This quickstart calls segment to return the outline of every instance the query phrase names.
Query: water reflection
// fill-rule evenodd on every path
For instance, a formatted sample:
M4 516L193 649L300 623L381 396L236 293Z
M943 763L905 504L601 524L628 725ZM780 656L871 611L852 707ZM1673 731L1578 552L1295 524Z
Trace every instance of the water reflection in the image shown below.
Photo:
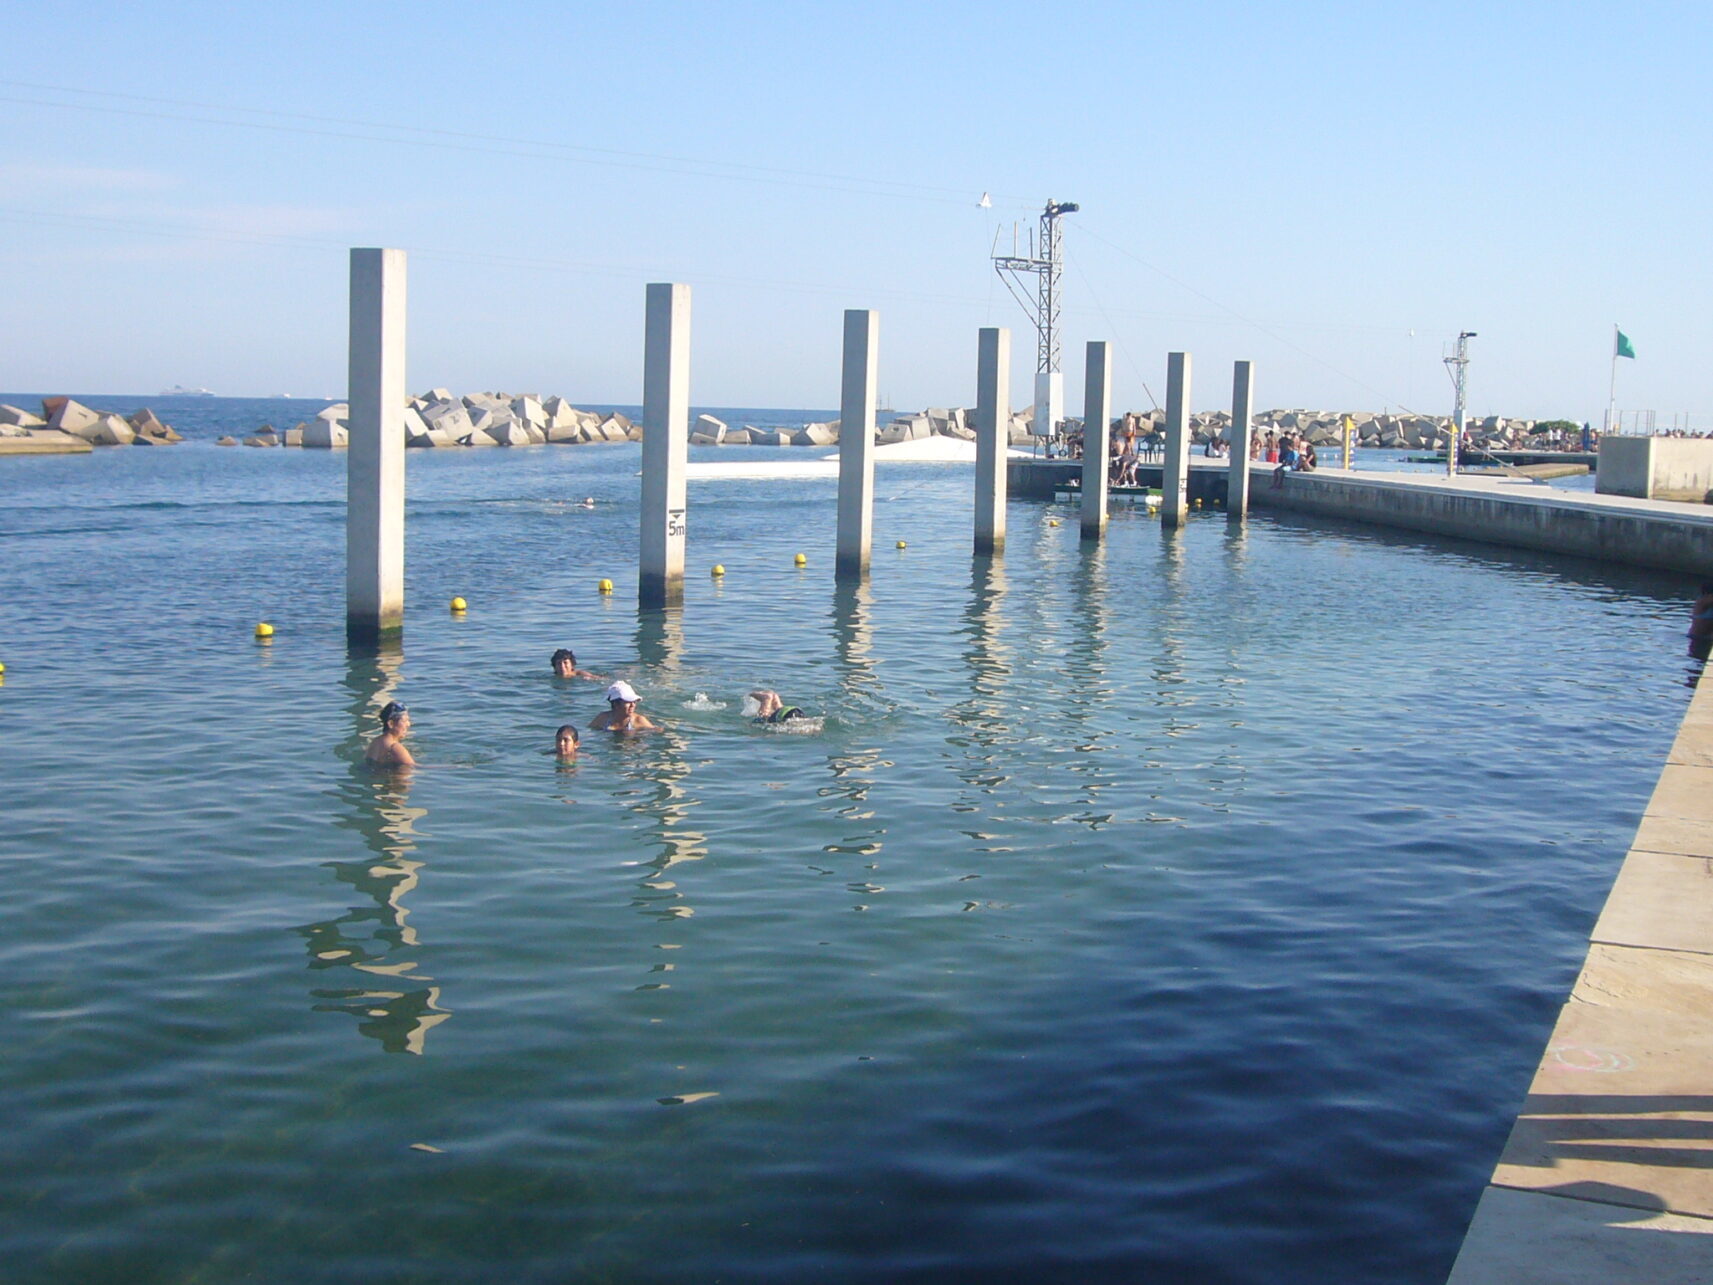
M827 764L832 781L818 790L822 809L833 813L850 826L835 843L823 844L822 851L831 862L842 856L858 858L864 872L844 871L861 881L846 884L846 890L865 897L885 890L865 876L879 867L876 859L884 846L885 826L872 823L876 815L868 799L880 770L891 765L881 756L881 750L863 737L828 755ZM881 683L873 654L872 597L868 582L836 582L831 615L838 679L839 704L847 715L876 712L880 706Z
M372 648L351 649L345 678L352 731L343 748L350 774L337 791L341 804L335 825L358 835L368 852L361 860L324 862L338 880L361 893L366 899L335 918L297 928L307 944L310 970L326 982L347 981L346 985L323 985L312 989L315 1012L344 1012L358 1018L358 1032L380 1042L385 1052L422 1054L428 1032L451 1015L441 1004L439 987L416 969L420 941L404 899L418 884L423 863L413 858L420 836L415 824L427 815L427 809L409 806L411 779L409 773L376 773L362 762L363 747L377 725L376 713L395 694L402 667L402 647L395 638Z
M1108 723L1117 697L1107 648L1111 622L1106 542L1080 543L1076 567L1071 577L1072 596L1069 621L1071 644L1066 667L1069 680L1065 718L1078 737L1067 770L1077 777L1081 802L1088 811L1076 819L1096 828L1114 819L1110 811L1100 811L1101 791L1121 783L1120 769L1106 757L1117 730Z
M1016 743L1009 724L1011 699L1007 689L1013 672L1011 652L1005 640L1006 573L1002 561L979 557L974 559L962 633L965 641L963 656L969 675L969 697L947 712L957 731L948 741L965 752L956 774L979 795L991 796L1010 779L1008 747ZM965 831L985 851L1009 850L1000 844L1004 836L979 828ZM983 810L984 800L966 795L954 809L973 813ZM991 804L996 812L1004 806L1000 801Z
M635 638L636 651L641 664L653 671L656 677L669 678L678 671L683 653L683 620L681 611L673 609L655 609L651 610L639 610Z

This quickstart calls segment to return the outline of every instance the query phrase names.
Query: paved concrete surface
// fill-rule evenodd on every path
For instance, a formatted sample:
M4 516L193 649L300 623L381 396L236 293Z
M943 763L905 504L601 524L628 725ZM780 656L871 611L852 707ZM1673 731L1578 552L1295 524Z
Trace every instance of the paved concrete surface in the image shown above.
M1555 489L1523 479L1462 474L1454 479L1434 474L1368 473L1322 468L1313 473L1290 473L1276 490L1269 472L1257 473L1250 495L1251 507L1300 511L1510 546L1537 549L1713 577L1713 506Z
M1449 1281L1453 1285L1529 1285L1533 1282L1713 1282L1713 765L1713 680L1699 684L1643 820L1595 929L1582 972L1560 1016L1513 1131L1478 1208Z

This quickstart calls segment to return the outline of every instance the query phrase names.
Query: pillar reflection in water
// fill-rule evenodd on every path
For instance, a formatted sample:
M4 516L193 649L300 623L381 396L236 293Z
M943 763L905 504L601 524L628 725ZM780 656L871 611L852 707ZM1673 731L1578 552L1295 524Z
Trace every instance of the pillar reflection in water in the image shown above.
M707 856L707 835L690 824L699 802L686 786L693 770L688 737L668 726L656 731L615 737L620 774L627 784L618 797L629 810L644 819L643 838L654 855L638 863L644 868L632 904L640 913L663 924L691 918L695 912L677 881L675 867ZM649 672L650 680L675 674L680 667L683 648L682 615L675 609L639 611L635 638L638 657ZM682 961L650 963L650 974L674 972ZM671 984L663 980L638 985L638 990L666 990ZM662 941L655 946L676 951L681 943Z
M1194 637L1192 613L1195 609L1186 582L1187 534L1183 528L1162 527L1160 536L1162 549L1158 621L1160 629L1160 652L1154 671L1159 704L1169 707L1188 707L1196 704L1191 663L1187 653L1187 640ZM1167 716L1165 730L1166 736L1177 737L1198 727L1173 714Z
M1078 739L1068 769L1077 777L1083 805L1090 810L1078 818L1095 829L1113 819L1111 812L1098 811L1101 791L1122 783L1121 766L1108 760L1109 744L1117 734L1112 724L1115 692L1108 652L1108 638L1111 622L1106 543L1101 541L1082 543L1077 565L1071 576L1072 602L1070 621L1071 645L1067 663L1069 702L1065 712L1070 725L1077 729Z
M836 814L848 827L836 842L823 845L822 852L833 865L842 857L856 859L863 869L840 871L851 876L844 889L861 899L882 893L885 887L873 877L884 842L885 826L877 825L869 797L879 771L887 765L878 746L853 737L845 749L828 755L827 764L832 781L818 790L823 809ZM877 663L873 657L872 598L868 581L839 581L835 587L831 616L838 676L838 689L843 721L853 722L885 715Z
M395 638L376 647L351 649L345 678L353 730L343 749L350 773L338 790L341 807L335 824L358 835L366 852L357 860L322 863L341 881L367 898L336 918L300 927L319 984L311 990L316 1011L344 1012L359 1018L358 1031L380 1043L386 1052L422 1054L428 1032L450 1016L431 977L419 973L417 956L421 943L404 900L418 885L423 862L413 859L420 835L415 826L428 812L409 805L410 774L373 772L363 763L363 748L378 728L378 710L394 697L400 675L403 651Z
M964 613L965 661L969 672L970 695L952 708L948 716L958 730L949 743L964 750L964 761L958 770L959 777L982 794L991 795L1011 778L1007 769L1011 759L1008 747L1016 741L1008 720L1010 698L1007 689L1013 672L1010 651L1004 640L1004 600L1008 589L1004 564L1000 559L978 557L973 561L970 594ZM1004 850L991 846L1000 836L974 831L970 836L989 846L987 850ZM977 811L979 802L968 797L955 808L961 811Z

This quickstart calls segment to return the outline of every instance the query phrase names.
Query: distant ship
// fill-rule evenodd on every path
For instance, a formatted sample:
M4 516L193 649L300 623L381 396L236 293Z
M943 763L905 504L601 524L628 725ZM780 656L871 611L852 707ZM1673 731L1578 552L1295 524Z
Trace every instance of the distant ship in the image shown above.
M181 397L185 396L212 397L216 395L211 390L204 388L188 388L176 385L163 391L156 395L165 397L170 396Z

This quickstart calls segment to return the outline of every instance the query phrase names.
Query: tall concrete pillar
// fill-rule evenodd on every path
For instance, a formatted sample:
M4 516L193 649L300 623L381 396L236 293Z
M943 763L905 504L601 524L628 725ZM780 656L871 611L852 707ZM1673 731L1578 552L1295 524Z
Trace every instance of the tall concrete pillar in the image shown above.
M873 482L873 458L878 376L878 312L866 310L845 310L844 319L842 383L839 437L839 475L835 579L864 579L869 572L872 532Z
M978 556L1002 554L1004 548L1007 488L1006 461L1009 435L1010 339L1009 329L988 327L979 331L977 410L977 453L975 486L974 551Z
M1240 360L1234 363L1230 440L1231 451L1229 464L1227 500L1228 520L1241 521L1246 515L1250 474L1250 458L1253 412L1252 361Z
M1099 540L1104 533L1107 519L1110 417L1110 344L1103 341L1090 341L1086 348L1081 515L1081 535L1084 540Z
M406 254L402 249L354 248L350 251L348 376L349 444L347 459L347 632L352 641L371 642L403 628L404 558L405 434L403 416L406 399Z
M1189 473L1189 410L1191 360L1187 353L1175 352L1169 354L1168 362L1166 438L1163 471L1161 518L1166 526L1175 526L1184 523L1187 510L1187 489Z
M638 602L645 609L681 604L687 515L686 482L689 395L690 287L684 284L650 283L647 288Z

